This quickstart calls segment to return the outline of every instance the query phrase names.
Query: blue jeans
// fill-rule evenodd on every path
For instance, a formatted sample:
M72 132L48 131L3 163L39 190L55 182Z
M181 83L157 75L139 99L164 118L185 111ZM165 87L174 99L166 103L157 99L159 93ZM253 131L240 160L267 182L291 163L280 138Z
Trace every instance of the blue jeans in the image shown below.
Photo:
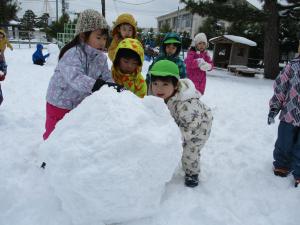
M3 100L3 97L1 87L1 83L0 86L0 106Z
M291 124L281 121L278 128L278 137L275 144L275 148L273 152L274 161L273 164L275 168L286 168L291 171L295 179L300 179L300 127L296 127Z
M1 61L0 64L0 71L4 72L5 75L7 72L7 65L5 61Z

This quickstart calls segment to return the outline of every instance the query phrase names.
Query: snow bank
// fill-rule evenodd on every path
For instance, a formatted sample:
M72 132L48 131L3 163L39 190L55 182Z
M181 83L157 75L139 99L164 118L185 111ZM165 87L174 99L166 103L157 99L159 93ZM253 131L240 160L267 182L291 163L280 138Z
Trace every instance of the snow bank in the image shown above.
M170 180L181 158L181 137L180 132L163 101L154 97L138 98L129 91L118 93L112 88L104 87L98 92L87 98L75 109L65 116L63 120L59 122L55 130L50 137L40 148L41 160L47 162L45 175L57 196L61 201L62 209L70 217L74 224L82 225L91 224L97 224L101 221L109 224L148 216L156 212L159 208L161 197L164 192L165 184Z

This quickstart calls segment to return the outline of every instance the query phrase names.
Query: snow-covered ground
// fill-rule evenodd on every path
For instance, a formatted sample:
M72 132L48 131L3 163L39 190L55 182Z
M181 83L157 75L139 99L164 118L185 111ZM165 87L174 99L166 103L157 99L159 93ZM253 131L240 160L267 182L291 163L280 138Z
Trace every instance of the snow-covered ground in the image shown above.
M224 70L214 70L208 74L206 92L202 99L212 109L214 118L211 136L201 154L201 166L200 185L193 189L184 186L182 173L176 167L180 162L180 153L178 149L178 131L169 115L163 102L153 97L147 97L141 101L130 93L117 93L107 87L89 97L60 123L48 142L42 142L45 118L45 96L49 80L55 67L53 61L43 67L31 64L31 56L34 49L16 47L13 51L7 50L8 75L5 81L1 83L4 96L4 101L0 108L0 225L52 225L56 224L73 225L82 224L89 225L114 223L120 225L226 225L298 225L298 212L300 205L300 189L293 188L293 177L281 178L275 177L272 172L272 156L273 146L276 139L278 120L274 126L267 126L268 101L272 94L272 81L260 77L250 78L233 76ZM40 162L46 158L48 163L45 171L39 168ZM147 71L149 63L145 62L143 72ZM109 190L110 183L115 189L120 184L120 189ZM160 189L163 182L167 182L164 190ZM125 132L123 140L115 139L123 136L121 131ZM160 193L162 197L158 203L156 198ZM141 160L134 163L130 157ZM91 139L96 136L99 134L99 140ZM129 170L120 172L121 167ZM119 144L122 151L117 151ZM152 206L155 211L148 210ZM111 147L112 152L107 151Z

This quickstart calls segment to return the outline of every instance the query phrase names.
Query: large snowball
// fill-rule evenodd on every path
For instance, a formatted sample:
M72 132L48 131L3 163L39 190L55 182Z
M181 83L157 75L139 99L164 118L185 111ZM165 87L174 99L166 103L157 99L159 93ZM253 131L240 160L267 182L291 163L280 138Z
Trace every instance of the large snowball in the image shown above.
M52 43L48 45L47 46L48 53L51 55L46 59L47 64L52 65L57 65L58 62L58 58L60 50L59 49L57 44L52 44Z
M42 146L40 150L43 154L42 158L47 164L45 171L45 175L53 187L55 193L61 200L62 208L72 219L75 225L99 224L99 221L107 224L145 217L155 213L159 208L161 197L164 191L165 185L171 178L180 160L182 148L180 132L163 101L154 97L146 97L142 99L127 91L120 93L111 88L105 87L87 98L76 108L68 114L57 125L56 129Z

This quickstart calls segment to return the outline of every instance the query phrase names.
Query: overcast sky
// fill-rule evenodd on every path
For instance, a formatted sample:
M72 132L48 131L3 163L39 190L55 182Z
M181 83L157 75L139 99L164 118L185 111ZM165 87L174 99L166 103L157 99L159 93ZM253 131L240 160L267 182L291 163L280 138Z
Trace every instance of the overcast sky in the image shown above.
M155 28L157 27L156 17L175 11L179 8L182 9L185 5L179 3L179 0L105 0L106 4L106 18L109 25L112 25L112 21L115 21L118 15L122 13L127 12L133 14L137 21L139 27L148 28L152 27ZM22 17L25 11L29 9L33 10L38 17L45 12L46 5L45 2L48 2L48 11L53 19L54 21L56 17L56 0L18 0L21 4L21 9L17 16ZM101 11L101 0L64 0L69 3L69 13L80 12L85 9L91 8ZM258 8L262 9L262 4L260 0L246 0ZM58 0L59 16L61 15L61 0ZM285 0L276 0L283 4L287 4ZM49 10L50 5L50 12Z
M122 13L127 12L133 14L138 23L138 27L156 28L157 26L156 17L166 14L173 11L177 11L178 7L183 8L185 4L179 4L179 0L106 0L106 18L109 25L112 25L112 21L115 21L118 15ZM85 9L91 8L101 11L101 0L66 0L69 4L69 12L79 12ZM21 8L22 8L18 14L19 17L22 17L25 11L29 9L32 9L36 15L40 16L45 10L45 4L46 0L19 0L21 3ZM51 17L55 20L56 16L56 0L48 0L50 7L50 13ZM61 0L58 0L59 4L59 16L61 9Z

